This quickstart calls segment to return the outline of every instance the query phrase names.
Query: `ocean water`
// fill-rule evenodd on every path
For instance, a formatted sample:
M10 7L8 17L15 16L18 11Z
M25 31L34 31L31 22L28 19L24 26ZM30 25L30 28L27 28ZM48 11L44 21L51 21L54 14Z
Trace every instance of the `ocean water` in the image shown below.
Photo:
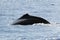
M60 0L0 0L0 40L60 40ZM51 24L40 24L26 25L27 26L21 25L12 25L12 23L20 17L26 13L29 13L31 15L41 17L49 21Z

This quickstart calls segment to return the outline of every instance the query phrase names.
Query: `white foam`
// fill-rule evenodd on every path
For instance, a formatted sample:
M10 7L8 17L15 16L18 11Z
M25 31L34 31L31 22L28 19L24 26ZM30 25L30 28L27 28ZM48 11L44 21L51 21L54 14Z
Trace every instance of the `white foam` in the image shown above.
M40 25L44 26L48 26L53 27L51 26L55 27L60 26L60 23L54 23L48 24L40 23L36 23L38 24L33 24L33 26L37 25L42 26Z

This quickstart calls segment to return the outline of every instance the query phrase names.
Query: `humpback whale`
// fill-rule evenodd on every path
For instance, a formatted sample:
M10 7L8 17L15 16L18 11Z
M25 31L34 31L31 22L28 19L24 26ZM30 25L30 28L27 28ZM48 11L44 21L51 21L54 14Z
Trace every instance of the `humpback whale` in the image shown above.
M12 24L15 25L31 25L35 23L40 23L49 24L51 23L46 20L40 17L33 16L28 14L29 13L27 13L22 16L23 17L18 18L16 22Z

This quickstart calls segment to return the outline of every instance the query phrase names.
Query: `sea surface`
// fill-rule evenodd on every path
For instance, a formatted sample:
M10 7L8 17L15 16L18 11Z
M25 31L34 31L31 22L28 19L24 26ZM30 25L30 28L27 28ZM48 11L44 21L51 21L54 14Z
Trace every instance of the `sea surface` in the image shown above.
M60 0L0 0L0 40L60 40ZM49 21L51 24L44 24L38 23L40 24L26 25L12 25L13 21L14 23L15 21L16 20L25 14L28 13L29 13L29 14L34 16L41 17Z

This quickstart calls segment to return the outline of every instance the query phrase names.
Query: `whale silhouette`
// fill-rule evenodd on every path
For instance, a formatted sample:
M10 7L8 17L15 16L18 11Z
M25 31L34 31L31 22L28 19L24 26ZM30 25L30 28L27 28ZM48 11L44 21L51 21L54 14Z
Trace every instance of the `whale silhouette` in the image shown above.
M40 17L32 16L27 13L28 14L24 14L22 17L18 18L18 20L14 23L12 24L15 25L31 25L35 23L40 23L49 24L51 23L46 20Z

